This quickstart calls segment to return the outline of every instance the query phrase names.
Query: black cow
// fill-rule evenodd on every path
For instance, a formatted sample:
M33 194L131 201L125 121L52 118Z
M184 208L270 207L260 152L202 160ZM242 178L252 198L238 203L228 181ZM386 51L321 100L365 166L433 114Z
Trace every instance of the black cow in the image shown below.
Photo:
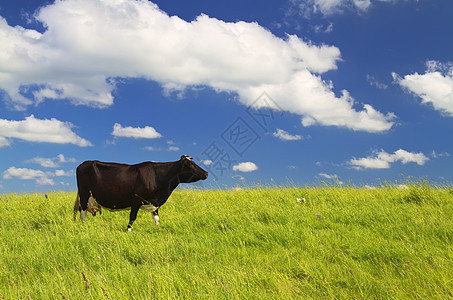
M155 223L158 224L158 208L166 202L173 190L177 187L179 183L189 183L204 180L208 177L208 173L193 162L191 156L183 155L180 160L173 162L165 162L161 163L151 162L144 162L136 165L132 165L113 163L108 163L97 161L86 161L79 165L76 170L77 185L80 198L80 208L77 204L77 198L74 208L81 212L81 220L85 222L88 206L88 200L92 196L99 205L111 211L127 209L131 209L129 223L127 228L130 231L135 220L139 209L152 212Z

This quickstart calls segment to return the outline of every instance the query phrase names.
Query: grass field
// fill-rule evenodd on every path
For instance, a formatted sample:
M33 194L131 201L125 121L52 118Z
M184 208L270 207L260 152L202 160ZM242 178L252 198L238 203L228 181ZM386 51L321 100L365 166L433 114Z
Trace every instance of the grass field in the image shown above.
M88 216L86 224L72 221L72 208L76 193L54 192L43 194L0 194L0 299L142 299L165 298L254 299L389 299L440 299L453 298L453 191L448 188L435 188L423 183L417 183L404 190L390 184L374 190L349 187L322 186L311 188L259 188L234 191L206 190L176 190L160 211L160 226L153 225L152 214L140 211L132 232L125 232L129 212L106 212L95 217Z

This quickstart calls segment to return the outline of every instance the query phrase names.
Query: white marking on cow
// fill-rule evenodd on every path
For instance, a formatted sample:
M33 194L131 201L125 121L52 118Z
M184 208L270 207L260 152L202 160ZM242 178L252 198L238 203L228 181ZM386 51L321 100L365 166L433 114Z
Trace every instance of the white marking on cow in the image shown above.
M153 215L153 219L156 225L159 225L159 217L156 213L156 215Z
M82 210L80 214L81 220L82 222L86 222L86 220L87 210Z
M128 232L130 232L132 231L132 227L128 227L127 231L128 229Z

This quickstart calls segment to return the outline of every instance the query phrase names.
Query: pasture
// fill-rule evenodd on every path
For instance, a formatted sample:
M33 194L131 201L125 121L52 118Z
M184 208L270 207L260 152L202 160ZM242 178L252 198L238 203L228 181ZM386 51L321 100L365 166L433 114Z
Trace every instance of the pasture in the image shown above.
M449 188L432 187L423 182L408 184L408 190L394 185L385 185L373 190L354 187L321 186L304 188L284 187L254 188L234 191L177 189L159 211L161 225L155 226L151 214L140 210L132 232L126 232L129 211L105 212L95 217L88 215L86 224L72 221L76 192L51 192L46 194L0 194L0 299L166 299L170 298L225 299L404 299L408 298L435 299L453 298L453 191Z

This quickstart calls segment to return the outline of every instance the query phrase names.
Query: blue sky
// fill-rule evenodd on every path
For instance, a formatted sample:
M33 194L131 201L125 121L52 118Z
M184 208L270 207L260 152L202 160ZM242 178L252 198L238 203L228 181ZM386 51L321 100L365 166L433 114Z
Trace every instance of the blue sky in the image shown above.
M231 187L258 184L316 184L320 182L374 186L384 181L402 180L411 176L441 183L453 181L453 45L451 16L453 5L452 1L396 0L173 1L102 0L17 1L0 1L0 192L76 190L75 167L86 160L138 163L144 161L174 161L184 154L193 156L198 164L210 172L208 180L195 185L202 187Z

